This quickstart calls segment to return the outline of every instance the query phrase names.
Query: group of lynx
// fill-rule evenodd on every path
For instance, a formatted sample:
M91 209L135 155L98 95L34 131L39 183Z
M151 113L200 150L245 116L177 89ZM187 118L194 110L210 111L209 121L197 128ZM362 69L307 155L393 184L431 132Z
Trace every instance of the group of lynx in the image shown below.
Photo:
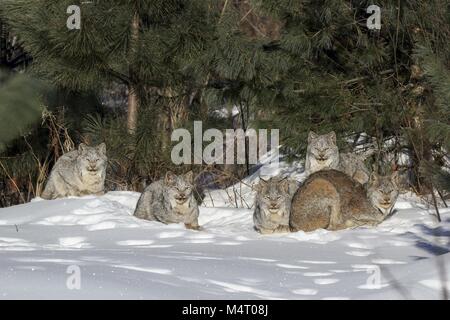
M102 144L96 147L91 147L81 143L77 150L69 152L60 157L53 168L41 197L48 200L71 196L82 196L90 194L99 195L104 194L107 161L106 150L106 145ZM158 221L166 224L173 223L184 223L186 228L200 230L198 222L199 211L197 202L193 193L194 185L193 172L178 176L168 172L164 179L154 182L147 187L139 199L134 215L139 218L154 221Z
M390 213L398 196L398 176L396 172L389 176L380 176L374 171L371 175L365 166L363 157L355 154L340 154L336 142L336 136L334 132L320 136L311 131L308 138L308 145L305 163L305 170L308 176L305 182L295 191L288 187L293 184L286 179L272 178L267 181L261 179L260 183L255 188L257 192L254 216L255 229L263 234L279 232L295 231L312 231L320 228L331 230L335 230L366 225L371 226L381 223Z
M261 179L255 188L257 192L253 217L255 229L263 234L294 231L310 231L320 228L335 230L364 225L375 225L383 221L390 212L398 195L396 179L398 175L386 176L379 176L375 173L369 174L361 157L350 154L339 154L334 132L326 135L317 135L311 132L308 141L305 169L309 176L302 186L298 187L297 182L277 177L266 180ZM134 214L137 218L160 222L166 224L183 222L187 229L201 230L198 222L199 212L197 200L194 196L194 178L192 172L179 176L168 171L164 178L149 185L142 194L137 204ZM93 148L81 143L77 150L66 153L56 162L41 198L50 199L72 196L81 196L90 194L99 195L104 194L107 160L105 143ZM362 187L367 183L367 188Z

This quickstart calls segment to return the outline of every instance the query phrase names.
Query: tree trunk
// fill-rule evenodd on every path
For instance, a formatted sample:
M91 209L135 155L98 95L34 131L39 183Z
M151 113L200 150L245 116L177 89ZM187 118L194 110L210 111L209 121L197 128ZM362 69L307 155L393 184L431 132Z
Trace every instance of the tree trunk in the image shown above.
M162 149L167 151L171 144L171 136L174 129L180 128L180 126L188 120L189 112L189 108L193 98L195 98L191 95L181 96L171 88L157 89L158 95L164 98L166 102L165 112L160 114L160 130L162 135L161 140Z
M0 19L0 67L5 66L7 62L7 35L6 28L3 22Z
M136 130L137 125L138 113L139 100L136 93L136 89L132 84L128 84L128 108L127 127L129 134L134 134ZM139 34L139 18L138 13L135 13L131 25L131 36L130 57L136 54L136 45L138 40ZM133 68L130 64L129 69L129 76L133 84L134 79L133 74Z
M131 84L128 88L128 108L127 123L127 127L128 131L130 134L134 134L136 130L137 126L138 110L138 98L134 89L132 85Z

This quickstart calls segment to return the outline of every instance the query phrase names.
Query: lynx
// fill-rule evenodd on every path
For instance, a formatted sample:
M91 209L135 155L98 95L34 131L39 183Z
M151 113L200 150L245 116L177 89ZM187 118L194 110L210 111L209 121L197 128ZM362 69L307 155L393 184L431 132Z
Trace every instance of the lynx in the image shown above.
M376 208L369 199L362 185L351 179L349 176L342 172L330 169L317 172L309 176L302 186L297 192L293 198L290 218L290 224L292 231L310 231L321 228L331 230L335 230L366 225L376 225L384 220L385 215ZM369 192L370 196L375 193Z
M395 171L392 175L380 176L376 173L372 173L368 185L367 193L370 200L373 206L383 213L385 217L390 214L399 194L399 178L398 171Z
M165 224L176 223L184 223L186 228L198 230L200 229L198 222L199 210L198 205L193 193L194 185L193 173L190 172L184 175L178 175L168 172L164 179L154 182L147 187L139 199L134 215L139 218L153 221L157 221Z
M334 131L324 135L318 135L311 131L308 137L308 144L305 163L305 169L308 175L312 174L318 171L325 169L337 169L339 165L339 152L338 148L336 144L336 135Z
M345 173L351 177L354 180L363 185L367 183L369 179L369 172L364 163L365 159L368 155L359 155L351 153L340 153L336 143L336 135L334 131L324 135L318 135L311 131L308 137L308 144L305 165L305 170L308 175L321 170L330 169L334 169Z
M261 178L259 183L255 188L257 192L254 212L253 217L255 229L262 234L266 234L282 232L289 232L289 217L291 206L292 196L296 188L296 182L275 177L266 181Z
M51 173L43 193L41 197L48 200L64 197L90 195L88 194L100 195L104 193L104 187L106 172L107 161L106 150L106 145L103 143L96 147L91 147L81 143L77 150L69 152L60 157L54 166Z

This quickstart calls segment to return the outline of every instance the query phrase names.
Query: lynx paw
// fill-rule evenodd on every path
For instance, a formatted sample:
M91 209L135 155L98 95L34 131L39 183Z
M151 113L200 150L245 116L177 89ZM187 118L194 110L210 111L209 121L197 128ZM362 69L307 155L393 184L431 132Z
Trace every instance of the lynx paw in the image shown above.
M275 231L275 232L280 233L287 233L291 232L291 230L290 226L286 225L280 225Z
M188 229L198 231L202 231L205 229L200 226L199 225L185 224L186 229Z

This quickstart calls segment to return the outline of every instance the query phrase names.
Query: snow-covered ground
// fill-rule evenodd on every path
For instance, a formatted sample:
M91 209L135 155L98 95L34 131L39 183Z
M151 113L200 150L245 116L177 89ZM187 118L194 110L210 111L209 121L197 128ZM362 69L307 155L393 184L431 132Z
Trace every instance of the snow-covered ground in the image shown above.
M412 196L402 196L396 204L397 213L376 228L363 228L333 232L323 230L264 236L252 230L252 211L244 204L234 209L225 190L211 192L216 208L206 199L200 213L200 222L205 231L190 231L179 225L164 225L137 219L132 216L139 194L131 192L112 192L100 197L93 196L46 201L38 199L30 203L0 210L0 299L26 298L90 299L94 298L135 299L329 299L415 298L442 299L442 284L450 285L450 209L442 209L443 223L437 224L432 208L428 208ZM256 174L244 181L244 197L251 207L252 195L248 186L258 180ZM301 179L301 173L282 165L277 171ZM69 288L66 283L77 275L80 271L80 290Z

